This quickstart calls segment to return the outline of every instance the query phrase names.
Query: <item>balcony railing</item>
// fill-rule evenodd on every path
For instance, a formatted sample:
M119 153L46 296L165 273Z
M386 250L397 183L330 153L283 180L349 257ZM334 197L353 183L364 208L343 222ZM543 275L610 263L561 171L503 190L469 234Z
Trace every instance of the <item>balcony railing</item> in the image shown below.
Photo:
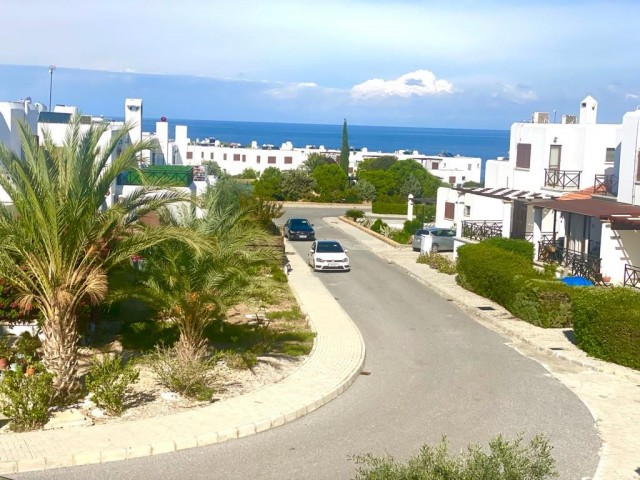
M618 187L618 177L615 175L607 175L604 174L600 175L595 175L594 186L593 194L608 195L614 196L617 195Z
M551 243L553 238L553 232L542 232L541 234L540 241L542 242ZM530 241L528 242L533 242L533 232L525 232L525 240Z
M545 169L545 179L544 186L565 189L579 189L581 171L575 171L552 169Z
M624 272L624 286L628 286L636 288L640 288L640 268L626 264Z
M554 245L552 241L546 242L541 240L539 243L538 260L547 263L555 263L569 269L571 275L584 277L589 279L594 280L597 273L600 273L601 259L597 256L591 255L573 250Z
M119 175L117 181L117 185L141 185L145 184L160 187L188 187L193 181L193 167L189 166L150 166L141 170L142 175L137 171L126 171Z
M462 221L462 237L474 240L483 240L489 238L502 236L502 221L489 221Z

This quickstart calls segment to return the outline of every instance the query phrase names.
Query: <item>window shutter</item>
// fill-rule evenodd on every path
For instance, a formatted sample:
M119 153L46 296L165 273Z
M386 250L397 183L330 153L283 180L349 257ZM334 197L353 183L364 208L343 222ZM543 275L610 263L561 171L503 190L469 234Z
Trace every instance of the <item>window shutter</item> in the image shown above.
M454 220L455 212L455 203L449 202L445 202L445 211L444 215L445 219Z
M517 144L516 165L517 168L529 169L530 167L531 148L531 144Z

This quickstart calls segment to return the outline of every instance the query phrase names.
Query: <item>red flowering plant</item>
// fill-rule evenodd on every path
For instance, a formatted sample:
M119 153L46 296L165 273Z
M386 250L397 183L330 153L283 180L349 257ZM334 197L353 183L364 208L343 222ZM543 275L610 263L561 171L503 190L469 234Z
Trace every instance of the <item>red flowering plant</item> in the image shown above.
M11 324L29 322L35 319L36 317L33 312L22 310L17 303L17 292L0 278L0 322L5 322Z

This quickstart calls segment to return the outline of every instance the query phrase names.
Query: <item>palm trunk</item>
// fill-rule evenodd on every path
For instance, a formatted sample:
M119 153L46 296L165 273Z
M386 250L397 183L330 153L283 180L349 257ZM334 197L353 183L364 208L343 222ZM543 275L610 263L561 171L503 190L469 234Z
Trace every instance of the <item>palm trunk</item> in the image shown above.
M44 338L43 347L43 362L46 368L54 374L54 388L56 392L56 398L65 399L71 397L80 390L80 384L77 374L78 365L77 348L78 342L77 321L75 313L55 307L51 316L45 319L43 327Z
M204 337L204 331L205 323L195 316L191 317L183 318L180 324L180 336L176 346L177 353L184 358L198 361L206 358L207 348L207 341Z

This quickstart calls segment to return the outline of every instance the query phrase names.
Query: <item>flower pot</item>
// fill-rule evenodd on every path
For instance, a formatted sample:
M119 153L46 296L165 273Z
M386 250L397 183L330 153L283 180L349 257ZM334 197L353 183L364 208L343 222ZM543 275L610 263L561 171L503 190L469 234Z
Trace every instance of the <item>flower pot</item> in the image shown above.
M602 280L606 283L609 283L611 281L611 277L609 276L602 276Z
M3 357L4 358L0 358L0 370L3 370L9 367L9 363L8 359Z
M36 368L33 366L28 366L26 370L26 375L29 376L35 375L36 371Z

